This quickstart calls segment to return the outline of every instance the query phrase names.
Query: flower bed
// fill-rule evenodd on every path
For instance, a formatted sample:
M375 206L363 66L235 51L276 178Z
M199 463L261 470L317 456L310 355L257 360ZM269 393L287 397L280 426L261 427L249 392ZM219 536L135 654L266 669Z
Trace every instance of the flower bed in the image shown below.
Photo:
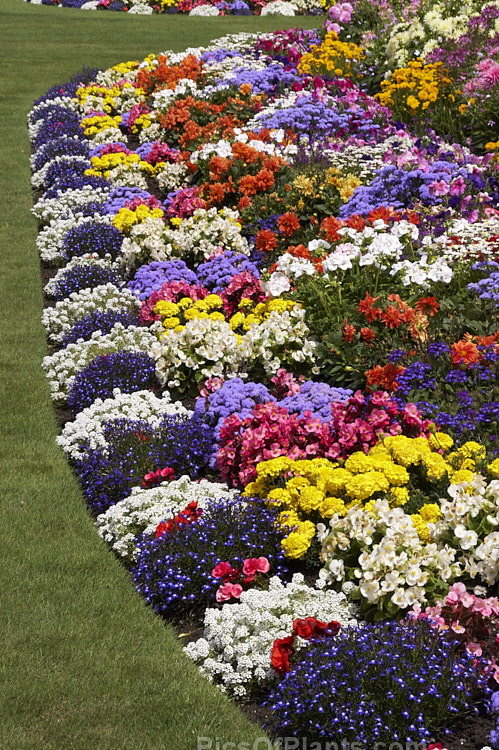
M498 300L499 174L496 120L488 109L481 114L470 94L483 89L497 102L497 84L491 73L499 44L494 3L451 22L443 9L420 7L420 27L383 6L368 32L359 23L369 6L360 1L334 5L321 31L231 36L188 54L165 53L79 76L41 96L29 114L39 251L48 277L44 321L51 350L43 362L56 406L65 412L60 442L74 468L98 530L129 568L136 588L159 614L174 622L204 621L204 635L185 649L206 675L239 700L266 700L278 735L321 740L430 742L462 712L483 712L499 678L499 457L499 331ZM411 57L408 31L417 32L425 57ZM350 667L365 660L365 679L360 686ZM497 37L498 47L487 41L487 68L476 45ZM467 66L455 60L466 36ZM432 34L436 28L448 30L439 48Z

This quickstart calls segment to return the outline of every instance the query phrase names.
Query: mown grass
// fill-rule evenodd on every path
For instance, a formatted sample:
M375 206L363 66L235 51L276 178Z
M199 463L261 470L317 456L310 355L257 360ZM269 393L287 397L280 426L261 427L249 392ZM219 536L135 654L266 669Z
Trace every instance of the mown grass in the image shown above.
M317 25L317 19L239 18L202 19L168 16L134 16L27 5L20 0L0 0L0 183L0 407L2 438L0 444L0 518L1 654L0 747L4 750L123 749L140 750L197 748L197 736L211 737L213 741L252 742L264 733L204 679L183 653L175 632L160 621L134 591L128 575L97 536L70 469L54 441L58 430L40 363L47 350L40 318L43 303L39 263L35 247L36 223L30 215L29 146L25 119L33 101L52 85L65 81L84 66L103 67L170 48L180 50L228 33Z

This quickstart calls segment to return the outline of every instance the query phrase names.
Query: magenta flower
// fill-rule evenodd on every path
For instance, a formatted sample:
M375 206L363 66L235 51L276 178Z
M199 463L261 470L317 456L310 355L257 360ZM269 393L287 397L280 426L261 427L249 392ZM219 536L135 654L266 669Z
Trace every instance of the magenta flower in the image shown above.
M228 582L220 586L216 594L216 601L220 603L228 601L233 598L238 600L243 590L241 585Z

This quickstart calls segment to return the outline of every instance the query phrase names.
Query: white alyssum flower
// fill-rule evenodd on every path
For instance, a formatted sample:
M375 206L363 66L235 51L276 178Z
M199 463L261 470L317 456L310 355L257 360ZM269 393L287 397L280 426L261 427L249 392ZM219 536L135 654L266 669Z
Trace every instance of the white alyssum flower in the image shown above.
M100 331L94 332L89 340L75 344L69 344L66 348L44 358L42 362L42 366L50 383L51 397L57 405L65 403L75 376L95 358L101 355L121 351L138 351L150 353L157 340L155 333L157 326L149 328L130 326L126 328L118 322L113 328L110 333L103 335Z
M87 315L98 310L102 312L124 310L137 313L141 306L141 302L135 294L126 288L117 287L114 283L107 283L93 288L71 293L69 297L56 303L55 307L49 307L44 310L42 316L42 323L45 328L49 341L54 344L61 343L64 337L68 333L75 323Z
M212 501L236 498L239 493L235 490L229 490L227 485L206 480L194 481L185 475L179 478L150 489L139 487L133 487L129 496L120 501L98 516L95 521L99 535L108 542L116 553L130 562L136 558L136 539L142 533L153 534L159 523L172 518L183 510L190 502L197 502L199 508L204 508Z
M164 392L160 399L152 391L144 390L128 393L121 393L120 388L115 388L112 398L104 399L99 398L90 406L85 408L76 415L75 419L65 424L60 435L56 438L56 442L72 460L82 459L88 451L100 448L106 448L107 444L104 435L104 428L107 422L124 417L133 420L140 420L147 421L154 429L165 415L177 415L188 416L192 413L179 402L171 402L169 392Z
M270 579L268 592L252 589L242 592L239 603L223 605L222 609L207 609L205 613L205 630L202 638L186 646L184 650L200 667L201 672L220 686L222 691L240 697L251 694L253 688L271 683L277 678L270 661L272 647L275 640L292 634L292 622L297 618L313 617L326 622L334 620L344 625L357 625L356 609L347 604L345 594L311 588L305 583L302 574L295 574L290 583L285 584L276 575ZM297 638L295 644L299 650L307 645L306 640Z

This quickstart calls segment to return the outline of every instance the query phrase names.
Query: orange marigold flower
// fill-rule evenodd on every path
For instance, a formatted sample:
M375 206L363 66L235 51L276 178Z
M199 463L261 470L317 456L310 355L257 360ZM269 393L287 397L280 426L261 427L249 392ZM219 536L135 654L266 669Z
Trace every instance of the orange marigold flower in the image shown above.
M366 221L362 216L358 215L352 215L344 224L348 227L354 229L358 231L363 231L366 225Z
M367 327L362 327L360 330L360 336L361 340L370 345L376 337L376 333L371 328Z
M268 229L263 229L258 232L255 239L255 245L258 250L262 252L270 252L277 247L278 241L275 233Z
M405 368L394 363L389 363L383 366L378 365L366 372L367 378L367 386L369 387L373 386L377 389L388 391L396 391L398 387L396 379L404 370Z
M373 306L374 302L379 299L379 296L373 298L367 291L365 297L360 303L359 302L358 311L365 316L368 322L372 322L378 319L382 313L381 309Z
M436 314L439 309L440 305L435 296L429 296L425 298L421 298L417 301L415 305L415 309L423 313L432 317Z
M349 343L353 341L356 331L355 327L351 324L346 323L343 328L343 339Z
M400 326L403 320L403 317L399 309L392 305L389 305L381 315L380 320L391 330Z
M462 340L451 345L451 357L454 364L463 364L468 365L473 364L479 361L479 351L476 345L470 340Z
M278 220L278 225L281 232L285 237L289 237L293 235L300 226L300 223L296 215L292 212L285 212Z

